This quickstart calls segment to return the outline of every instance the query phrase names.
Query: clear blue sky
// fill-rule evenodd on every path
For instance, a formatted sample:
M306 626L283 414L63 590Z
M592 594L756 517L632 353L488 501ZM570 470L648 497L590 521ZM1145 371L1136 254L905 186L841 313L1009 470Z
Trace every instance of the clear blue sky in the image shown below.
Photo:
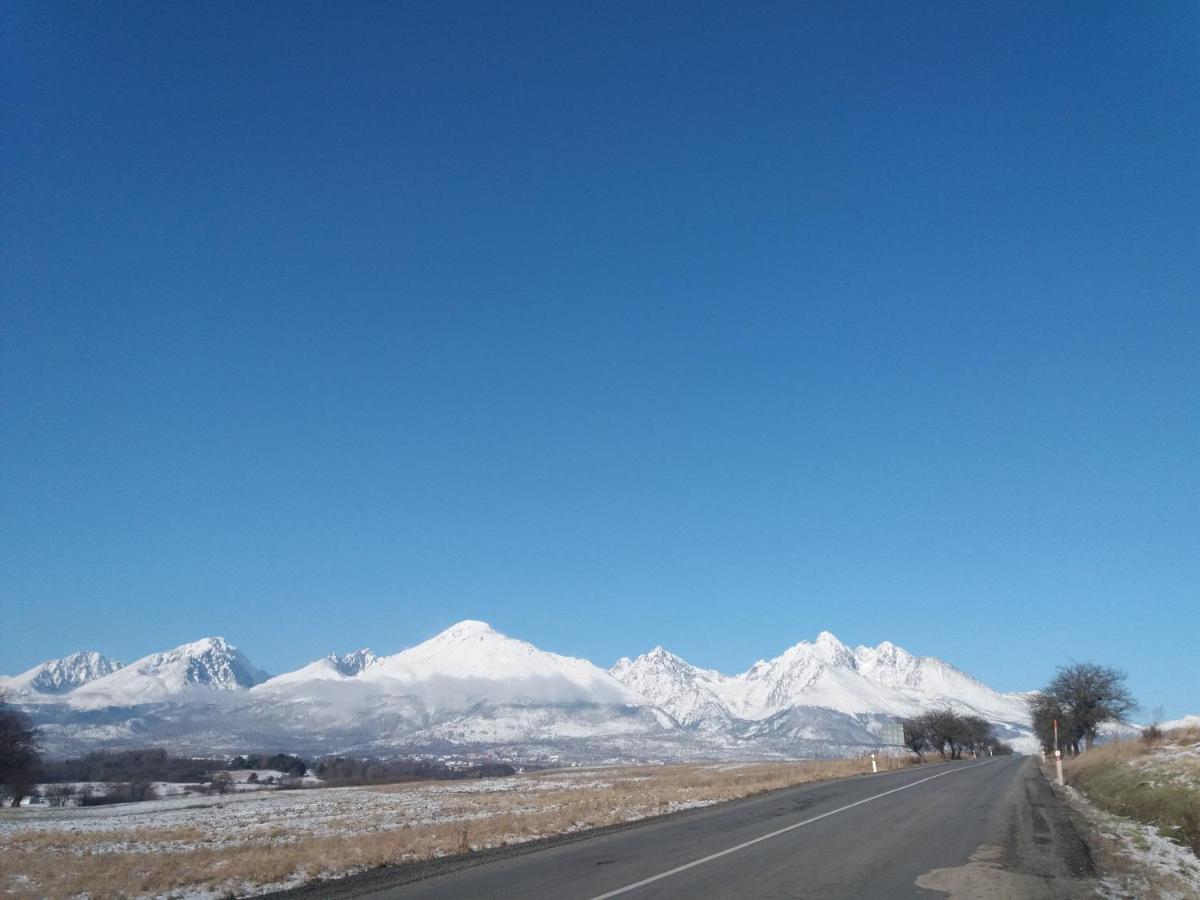
M1001 689L1035 688L1069 657L1125 667L1137 698L1172 715L1200 711L1200 173L1200 8L1194 3L802 4L16 3L4 5L0 504L0 673L86 646L124 658L221 633L272 672L362 644L391 653L469 616L546 648L606 663L662 643L696 663L735 671L827 628L851 644L888 640L947 659Z

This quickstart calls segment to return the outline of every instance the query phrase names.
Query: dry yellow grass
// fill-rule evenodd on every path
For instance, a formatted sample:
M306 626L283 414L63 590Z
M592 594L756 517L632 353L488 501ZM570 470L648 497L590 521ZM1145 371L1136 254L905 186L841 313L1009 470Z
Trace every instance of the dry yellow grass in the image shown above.
M854 759L727 767L706 765L668 766L592 770L591 774L607 785L576 788L541 787L537 790L465 793L444 797L439 823L407 826L391 821L372 831L350 835L314 835L290 830L284 822L252 841L224 842L221 836L192 828L151 828L94 832L19 831L0 841L0 892L14 898L69 897L85 892L95 900L109 897L168 896L199 887L215 891L241 892L260 886L493 847L632 820L698 804L733 799L788 786L870 772L868 760ZM526 775L529 782L554 782L555 773ZM379 791L413 790L412 784L374 788ZM136 843L155 848L153 853L130 849ZM892 760L887 766L911 765L908 760Z

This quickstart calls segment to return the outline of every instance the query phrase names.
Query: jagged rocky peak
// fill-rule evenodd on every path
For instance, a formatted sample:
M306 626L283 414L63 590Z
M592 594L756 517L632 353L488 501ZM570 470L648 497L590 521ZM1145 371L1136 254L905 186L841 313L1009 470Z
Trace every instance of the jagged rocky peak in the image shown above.
M658 645L638 659L647 665L651 665L660 668L667 668L679 670L693 670L693 666L675 654Z
M19 687L43 693L54 694L64 693L109 674L121 668L123 663L110 659L97 651L79 651L59 659L48 660L18 676L13 680Z
M224 638L219 636L205 638L162 652L149 655L92 684L98 687L108 682L131 680L139 676L165 679L174 686L202 686L225 690L233 690L250 687L265 680L269 676L254 666L244 654Z
M266 680L267 675L253 665L245 655L224 638L219 636L206 638L184 645L163 653L144 658L134 665L146 673L171 671L182 675L182 684L205 686L227 690L247 688Z
M632 660L628 657L622 657L610 670L614 676L626 682L645 679L649 677L678 679L692 677L700 670L660 645Z
M611 670L612 675L651 704L665 711L682 726L716 727L721 723L727 723L730 717L725 705L715 692L727 678L718 673L698 668L659 645L633 660L622 658Z
M346 676L353 676L358 674L375 663L378 658L369 648L363 648L352 652L344 654L330 654L327 658L335 670Z
M901 681L919 665L920 659L903 648L885 640L875 647L860 646L855 649L854 656L861 671L867 674L883 677L890 675Z

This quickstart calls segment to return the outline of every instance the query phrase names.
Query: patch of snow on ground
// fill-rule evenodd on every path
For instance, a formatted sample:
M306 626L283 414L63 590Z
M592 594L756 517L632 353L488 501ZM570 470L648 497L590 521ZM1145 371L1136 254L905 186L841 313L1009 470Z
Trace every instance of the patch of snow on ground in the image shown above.
M1119 853L1131 864L1131 871L1110 875L1102 880L1099 896L1116 900L1135 897L1159 896L1165 900L1186 900L1200 896L1200 861L1190 849L1163 837L1155 827L1103 811L1092 804L1073 787L1063 788L1072 801L1117 848ZM1179 889L1165 888L1160 879L1179 884Z
M1189 743L1167 743L1155 748L1145 755L1131 763L1138 769L1156 786L1163 784L1181 784L1193 789L1200 788L1200 741Z

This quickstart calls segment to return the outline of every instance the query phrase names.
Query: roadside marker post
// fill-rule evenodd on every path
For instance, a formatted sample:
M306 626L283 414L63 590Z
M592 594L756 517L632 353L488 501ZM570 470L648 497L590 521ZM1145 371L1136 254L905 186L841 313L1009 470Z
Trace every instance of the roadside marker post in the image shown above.
M1056 769L1057 781L1060 786L1064 786L1064 782L1062 766L1062 756L1058 741L1058 720L1054 719L1054 735Z
M875 752L872 752L871 755L872 772L877 774L878 770Z

